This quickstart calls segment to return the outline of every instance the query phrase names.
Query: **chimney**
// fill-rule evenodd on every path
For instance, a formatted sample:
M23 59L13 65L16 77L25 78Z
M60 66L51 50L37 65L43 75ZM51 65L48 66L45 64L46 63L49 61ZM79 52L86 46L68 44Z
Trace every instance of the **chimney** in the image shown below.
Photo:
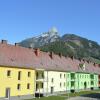
M87 62L88 63L90 63L88 59Z
M2 40L1 43L3 44L7 44L7 40Z
M94 66L96 66L96 63L93 63Z
M51 53L49 55L52 60L53 58L53 52L49 52Z
M93 66L96 66L96 63L93 63Z
M83 59L83 62L85 62L85 59Z
M100 64L97 65L100 67Z
M60 53L58 54L61 59L62 55L62 54Z
M72 61L74 58L74 56L71 56Z
M35 55L38 56L39 56L40 50L39 48L38 48L34 50Z
M79 59L80 63L82 59L80 57Z
M15 43L15 46L19 46L19 43Z

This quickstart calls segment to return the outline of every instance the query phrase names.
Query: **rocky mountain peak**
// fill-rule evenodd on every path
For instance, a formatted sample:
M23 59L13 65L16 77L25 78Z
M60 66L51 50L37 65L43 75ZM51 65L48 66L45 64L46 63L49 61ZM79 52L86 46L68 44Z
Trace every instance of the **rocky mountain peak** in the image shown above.
M54 27L52 28L47 32L45 32L40 35L36 37L31 37L33 38L26 39L21 42L20 41L20 45L23 45L23 43L25 47L27 47L31 45L31 47L36 48L34 47L39 47L49 43L54 42L58 40L59 40L60 36L59 37L58 30Z
M49 33L58 33L58 31L56 27L52 27L49 31Z
M54 36L58 37L59 35L58 31L56 27L52 27L49 31L41 34L40 37L56 37Z

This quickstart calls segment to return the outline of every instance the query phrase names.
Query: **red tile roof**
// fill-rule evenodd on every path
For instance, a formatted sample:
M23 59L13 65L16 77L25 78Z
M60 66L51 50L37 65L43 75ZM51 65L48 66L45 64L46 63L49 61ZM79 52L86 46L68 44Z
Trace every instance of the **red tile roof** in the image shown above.
M12 67L15 66L20 68L24 68L41 69L50 70L63 71L80 72L94 73L98 73L99 75L100 71L100 66L99 68L97 64L94 67L93 63L91 63L85 62L86 68L86 70L82 70L79 66L80 63L85 63L82 61L80 62L80 61L76 59L72 59L68 57L58 56L60 55L53 54L52 59L49 55L49 53L44 52L40 51L38 57L36 54L36 50L34 53L34 50L30 48L31 49L18 46L14 46L9 44L4 44L0 43L0 65L4 66L8 66Z

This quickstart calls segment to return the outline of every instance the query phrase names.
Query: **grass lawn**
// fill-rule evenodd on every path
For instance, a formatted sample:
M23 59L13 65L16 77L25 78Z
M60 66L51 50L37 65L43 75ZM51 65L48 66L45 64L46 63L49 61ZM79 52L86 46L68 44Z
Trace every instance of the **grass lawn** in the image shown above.
M67 100L68 94L61 94L63 95L55 96L43 97L39 98L29 99L27 100ZM80 95L89 94L96 93L100 92L100 90L95 90L97 91L85 91L74 93L69 93L69 97L80 96Z
M91 91L84 91L73 93L69 93L69 98L70 97L81 96L79 95L91 94L100 92L100 90L93 90ZM64 94L62 95L67 96L68 94Z
M65 97L55 96L50 96L48 97L44 97L32 99L27 99L30 100L65 100L66 98Z

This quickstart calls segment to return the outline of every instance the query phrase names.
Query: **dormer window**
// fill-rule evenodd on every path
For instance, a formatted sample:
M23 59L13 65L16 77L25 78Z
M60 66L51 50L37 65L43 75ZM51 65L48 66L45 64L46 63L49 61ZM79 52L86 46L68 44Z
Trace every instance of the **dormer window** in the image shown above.
M59 55L60 59L62 56L62 54L60 52Z
M87 63L89 63L89 60L87 60Z
M80 63L79 66L82 70L85 70L85 66L86 68L85 63Z

